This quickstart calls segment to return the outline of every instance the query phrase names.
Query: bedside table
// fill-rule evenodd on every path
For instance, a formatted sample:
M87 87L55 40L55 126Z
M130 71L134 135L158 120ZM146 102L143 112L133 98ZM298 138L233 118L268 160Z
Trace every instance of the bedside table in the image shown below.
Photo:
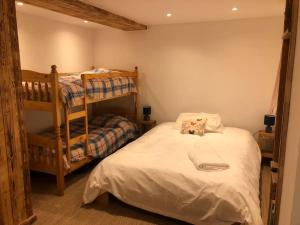
M140 121L139 120L140 129L140 133L141 135L145 133L156 126L156 122L157 124L156 120L151 120L147 121L144 120Z
M260 130L259 132L258 130L258 144L260 148L262 155L262 157L272 159L273 157L274 142L275 138L275 134L274 132L270 133L265 132L264 130Z

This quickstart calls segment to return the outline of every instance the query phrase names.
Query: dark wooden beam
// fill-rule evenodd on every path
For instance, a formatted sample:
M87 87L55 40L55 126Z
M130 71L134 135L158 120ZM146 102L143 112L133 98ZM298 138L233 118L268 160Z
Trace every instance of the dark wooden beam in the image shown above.
M127 18L117 15L105 10L83 2L76 0L22 0L22 2L39 7L54 11L71 16L79 18L85 20L116 28L127 31L142 30L146 30L147 26L136 22Z
M15 2L10 0L0 0L0 90L0 224L10 225L29 224L36 219L32 212L28 157L26 138L23 122L23 105L22 96L21 75L19 50L15 6Z
M281 60L280 80L279 91L277 112L276 123L275 140L274 151L274 160L278 165L278 181L277 185L273 186L271 191L275 193L275 213L273 223L273 225L278 225L280 212L282 191L283 184L283 180L285 161L287 137L289 118L291 96L293 77L293 73L295 61L295 57L297 34L298 22L299 4L299 0L286 0L285 18L284 25L285 35L283 36L283 40Z

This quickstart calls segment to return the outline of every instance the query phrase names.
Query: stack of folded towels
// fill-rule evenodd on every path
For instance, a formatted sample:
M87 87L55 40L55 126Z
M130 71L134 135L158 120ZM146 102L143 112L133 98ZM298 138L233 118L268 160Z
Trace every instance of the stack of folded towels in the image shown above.
M188 156L194 165L198 170L207 171L216 171L229 169L229 164L227 164L212 146L208 145L201 145L201 147L197 147L193 149L192 149L188 152Z

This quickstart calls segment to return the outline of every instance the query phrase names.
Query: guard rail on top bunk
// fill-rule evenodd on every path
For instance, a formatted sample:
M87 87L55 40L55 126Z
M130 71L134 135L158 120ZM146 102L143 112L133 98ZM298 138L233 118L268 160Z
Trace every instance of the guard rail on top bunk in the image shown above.
M31 110L51 112L53 119L53 134L54 138L47 137L39 134L28 133L28 144L30 159L30 166L31 170L52 174L56 176L57 186L57 191L59 195L64 195L64 176L79 168L92 160L89 156L84 160L70 163L70 146L78 142L85 142L85 148L88 149L88 104L126 96L133 95L134 99L134 119L137 120L137 92L130 92L102 99L95 99L90 97L87 93L87 83L92 79L99 79L119 77L127 77L132 79L138 91L138 69L136 66L134 71L116 70L112 70L108 73L94 74L81 74L81 80L84 91L84 96L76 104L81 110L73 112L61 99L60 92L59 77L63 75L69 75L66 73L58 73L56 65L52 65L50 74L39 73L34 71L22 70L22 82L24 97L24 110ZM84 118L84 129L85 133L76 137L71 137L70 132L70 122L80 118ZM64 111L65 129L64 135L66 144L66 150L65 158L63 153L61 128L62 122L62 110ZM64 160L68 161L70 166L67 169L64 165ZM41 151L47 151L47 154L41 154Z

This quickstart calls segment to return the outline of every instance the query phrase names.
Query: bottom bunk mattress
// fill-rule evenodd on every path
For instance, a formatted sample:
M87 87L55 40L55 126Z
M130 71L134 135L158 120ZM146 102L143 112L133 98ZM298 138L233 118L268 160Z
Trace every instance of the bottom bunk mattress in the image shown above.
M230 225L234 223L253 225L262 225L259 196L260 165L261 157L257 143L249 132L241 129L228 127L224 128L223 133L207 133L203 136L185 134L181 134L179 130L174 129L174 123L165 123L156 127L138 139L101 161L91 173L86 185L82 199L85 204L90 203L103 193L109 192L124 202L143 209L198 225ZM198 151L202 160L207 159L207 150L209 146L213 149L212 154L217 153L229 166L227 170L213 171L198 170L188 156L191 151Z
M108 114L99 116L89 121L89 136L88 143L89 147L86 152L84 142L79 142L71 146L70 156L70 162L77 162L82 160L88 157L99 158L103 158L111 154L128 142L137 138L138 136L138 129L136 124L130 121L126 118L121 116L117 116L112 114ZM70 129L70 134L71 138L84 134L84 123L81 121L76 121L71 124ZM61 128L64 154L63 158L64 160L64 165L67 170L70 166L66 156L66 145L64 133L65 133L64 127ZM41 133L41 135L48 137L54 138L54 133L52 129L51 130L47 130ZM55 152L54 150L48 150L48 152L46 151L48 155Z

